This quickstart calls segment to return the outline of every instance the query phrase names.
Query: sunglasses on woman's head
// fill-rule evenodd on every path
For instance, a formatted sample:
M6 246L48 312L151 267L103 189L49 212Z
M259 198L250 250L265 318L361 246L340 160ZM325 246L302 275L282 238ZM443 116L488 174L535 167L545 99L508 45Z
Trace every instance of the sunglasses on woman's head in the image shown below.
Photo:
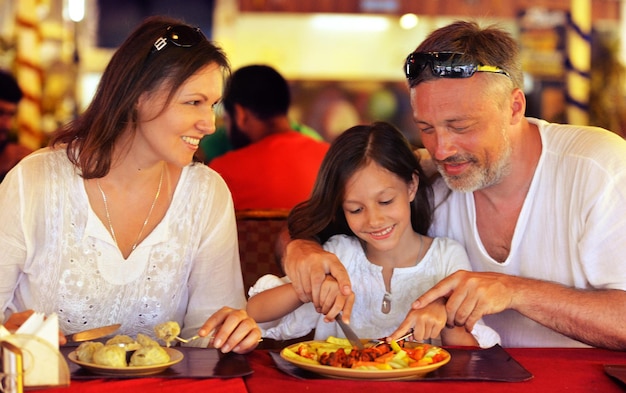
M429 66L433 74L438 77L445 78L468 78L472 76L477 72L488 72L501 74L510 78L508 72L496 66L485 65L481 65L463 60L463 53L455 52L412 52L407 58L405 64L405 72L406 78L410 81L414 80Z
M179 47L191 47L206 39L205 37L198 27L194 28L186 25L178 25L174 26L169 26L164 35L158 38L154 43L151 52L152 53L162 50L170 43Z

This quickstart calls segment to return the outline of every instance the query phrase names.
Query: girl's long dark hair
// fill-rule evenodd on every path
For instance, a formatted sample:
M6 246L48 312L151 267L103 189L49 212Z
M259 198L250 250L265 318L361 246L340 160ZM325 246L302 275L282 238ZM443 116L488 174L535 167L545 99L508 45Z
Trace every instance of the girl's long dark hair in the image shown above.
M332 236L338 234L355 236L348 226L342 207L346 183L355 172L373 161L407 182L412 181L413 174L418 174L419 184L415 199L411 203L411 218L412 228L418 233L426 235L432 220L432 207L433 193L429 180L422 170L418 160L405 136L391 124L384 122L376 122L369 125L359 125L346 130L333 141L322 163L310 198L294 207L288 218L288 227L290 235L293 239L314 239L322 243Z

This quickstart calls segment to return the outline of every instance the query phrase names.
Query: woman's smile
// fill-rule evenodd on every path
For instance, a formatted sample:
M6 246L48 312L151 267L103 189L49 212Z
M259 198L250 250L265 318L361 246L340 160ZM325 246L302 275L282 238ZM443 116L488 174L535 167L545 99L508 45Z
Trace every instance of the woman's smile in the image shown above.
M200 142L200 138L198 138L187 136L182 136L181 139L186 143L194 147L194 151L195 150L197 149Z

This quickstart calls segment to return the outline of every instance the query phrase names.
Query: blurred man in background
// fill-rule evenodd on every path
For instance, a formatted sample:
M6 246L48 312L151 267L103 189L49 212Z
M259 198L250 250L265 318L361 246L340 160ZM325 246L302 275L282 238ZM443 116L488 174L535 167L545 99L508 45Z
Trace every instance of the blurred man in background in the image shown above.
M233 73L226 87L222 102L226 113L226 123L233 150L212 160L208 165L222 175L232 193L235 210L256 209L290 209L298 203L308 198L313 186L322 160L329 146L327 142L318 141L293 129L288 117L288 111L291 101L289 86L286 80L272 67L261 65L252 65L239 69Z
M17 83L16 79L8 72L0 70L0 183L3 180L7 172L23 158L32 152L30 149L17 143L17 137L13 130L19 102L23 95L22 91Z

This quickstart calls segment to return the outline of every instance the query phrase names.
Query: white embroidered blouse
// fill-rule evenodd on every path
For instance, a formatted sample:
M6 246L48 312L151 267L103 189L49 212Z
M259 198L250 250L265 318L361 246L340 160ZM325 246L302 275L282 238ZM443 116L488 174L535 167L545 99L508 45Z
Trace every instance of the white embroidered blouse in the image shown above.
M58 313L61 330L66 334L94 327L116 323L122 324L119 334L152 334L153 325L173 319L181 324L183 336L193 336L210 315L223 306L245 308L245 300L239 259L235 216L230 192L220 175L203 164L190 165L184 168L165 217L125 261L106 228L90 207L83 181L67 157L64 149L54 150L45 148L29 156L10 172L0 186L0 320L4 321L13 312L31 309L49 314Z

